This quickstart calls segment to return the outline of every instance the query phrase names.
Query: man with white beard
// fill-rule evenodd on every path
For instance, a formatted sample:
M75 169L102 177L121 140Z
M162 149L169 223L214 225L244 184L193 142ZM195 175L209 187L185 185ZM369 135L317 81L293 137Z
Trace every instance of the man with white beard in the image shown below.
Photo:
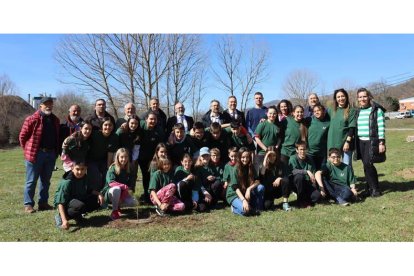
M59 142L60 148L62 145L64 140L69 136L80 129L80 124L83 120L81 117L81 108L78 104L74 104L70 106L68 115L65 122L60 125L60 144ZM59 153L61 151L61 147L60 149Z
M35 212L34 207L35 204L34 199L35 191L38 179L41 178L39 183L38 210L40 211L54 209L48 204L50 181L55 164L55 161L59 151L59 119L52 113L53 107L53 99L49 97L42 97L39 108L33 115L27 117L24 122L19 137L20 144L24 151L26 171L26 180L24 190L24 209L26 213L31 213Z

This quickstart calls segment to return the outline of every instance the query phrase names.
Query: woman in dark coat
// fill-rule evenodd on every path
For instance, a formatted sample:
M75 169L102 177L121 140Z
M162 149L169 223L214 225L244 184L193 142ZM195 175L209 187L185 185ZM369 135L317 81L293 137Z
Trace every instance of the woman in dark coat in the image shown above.
M357 97L360 108L356 113L357 131L355 147L356 145L356 154L355 156L357 160L361 159L363 164L364 172L367 183L367 195L373 197L377 197L381 195L379 188L378 178L378 174L376 169L374 163L384 162L386 158L385 153L386 149L385 144L385 117L384 115L385 109L381 106L373 101L372 93L365 88L360 88L357 92Z

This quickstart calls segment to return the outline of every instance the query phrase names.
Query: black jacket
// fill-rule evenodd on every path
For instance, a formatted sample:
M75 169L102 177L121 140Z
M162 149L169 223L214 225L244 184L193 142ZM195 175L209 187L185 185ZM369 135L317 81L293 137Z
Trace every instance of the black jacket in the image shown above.
M231 118L229 114L225 112L219 112L220 124L220 125L224 124L231 123ZM202 120L202 122L205 128L206 128L210 127L211 123L211 118L210 118L211 110L209 111L203 115Z
M385 152L383 153L379 153L379 144L380 140L378 136L378 121L377 123L378 116L378 109L382 109L385 113L385 108L375 102L371 102L372 109L369 118L369 134L370 148L369 152L371 163L380 163L386 161L386 156ZM361 153L359 145L359 140L357 137L355 140L356 155L355 153L354 158L357 160L362 159ZM356 110L356 121L358 121L359 114L361 109ZM384 143L386 141L382 140ZM358 134L355 136L358 137Z
M177 122L177 116L171 116L173 117L169 117L167 121L167 137L171 132L173 127ZM184 115L188 125L188 130L189 132L192 128L194 123L193 117L185 115Z
M237 120L241 123L241 125L247 129L246 124L245 116L244 112L240 111L237 109L236 108L237 118L238 116ZM222 113L226 113L229 114L229 115L232 120L231 114L230 114L228 109L227 109Z

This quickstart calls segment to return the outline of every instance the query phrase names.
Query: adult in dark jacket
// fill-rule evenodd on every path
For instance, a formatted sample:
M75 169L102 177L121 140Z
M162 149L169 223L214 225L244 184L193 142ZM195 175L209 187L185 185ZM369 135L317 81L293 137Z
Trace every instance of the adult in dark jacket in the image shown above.
M49 97L43 97L41 100L39 110L32 115L26 118L19 135L20 144L24 151L26 170L26 179L24 191L24 209L26 213L32 213L36 211L33 208L35 204L34 199L35 190L37 182L40 176L40 184L38 201L39 211L54 209L48 204L50 181L55 164L55 161L60 148L59 139L59 119L52 113L53 107L53 99Z
M227 109L223 111L223 113L227 113L229 114L232 121L235 120L240 122L242 126L246 128L246 123L245 116L244 112L241 111L237 109L237 98L234 96L229 96L227 105L228 107Z
M97 99L95 103L95 112L92 114L88 115L85 119L86 121L90 121L94 130L100 130L105 117L106 118L109 117L113 124L114 127L115 125L115 120L113 116L109 114L106 110L106 101L103 99Z
M124 117L120 118L118 118L115 124L115 130L117 130L121 125L125 123L134 115L136 115L136 108L134 104L130 102L124 105Z
M378 175L374 163L384 162L386 158L385 154L386 150L385 143L385 118L384 114L385 110L382 106L372 101L373 98L371 92L365 88L360 88L357 92L357 97L360 108L356 113L357 131L357 138L355 143L356 149L356 153L355 157L357 160L361 159L363 164L365 177L367 182L367 187L366 194L372 197L377 197L381 195L381 191L379 190Z
M185 133L188 134L192 128L194 123L193 117L185 115L184 116L185 109L184 105L180 102L179 102L175 104L175 116L169 117L167 121L167 137L170 135L175 124L180 123L182 123L184 126Z
M157 117L157 125L163 133L166 138L169 135L165 135L167 127L167 117L165 113L160 108L159 99L155 97L152 97L150 101L150 109L146 112L144 114L140 115L140 119L145 121L148 116L150 112L156 115Z
M69 113L64 123L60 124L60 129L59 133L60 139L59 145L62 146L63 142L67 137L80 130L81 128L80 124L84 121L83 120L81 116L81 107L76 104L72 104L69 109Z
M202 120L203 124L206 128L210 127L211 124L215 122L219 123L223 129L224 128L230 126L231 120L230 114L226 113L220 112L220 102L217 100L212 100L210 104L210 110L206 113L203 115Z

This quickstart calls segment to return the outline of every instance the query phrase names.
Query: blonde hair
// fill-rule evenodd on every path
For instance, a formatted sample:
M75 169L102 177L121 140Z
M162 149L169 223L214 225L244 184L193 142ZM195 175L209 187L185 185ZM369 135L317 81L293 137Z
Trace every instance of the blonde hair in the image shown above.
M170 167L172 163L170 159L166 158L159 158L158 161L158 170L163 171L163 166L166 164L170 164Z
M127 157L127 162L125 166L126 168L127 173L130 173L129 153L125 148L120 148L116 151L114 159L114 163L111 165L115 167L115 172L118 176L119 175L121 171L121 167L122 167L119 161L119 157L120 155L125 153Z
M221 157L221 154L219 149L217 148L212 148L210 151L210 155L214 153L215 154L220 157Z

